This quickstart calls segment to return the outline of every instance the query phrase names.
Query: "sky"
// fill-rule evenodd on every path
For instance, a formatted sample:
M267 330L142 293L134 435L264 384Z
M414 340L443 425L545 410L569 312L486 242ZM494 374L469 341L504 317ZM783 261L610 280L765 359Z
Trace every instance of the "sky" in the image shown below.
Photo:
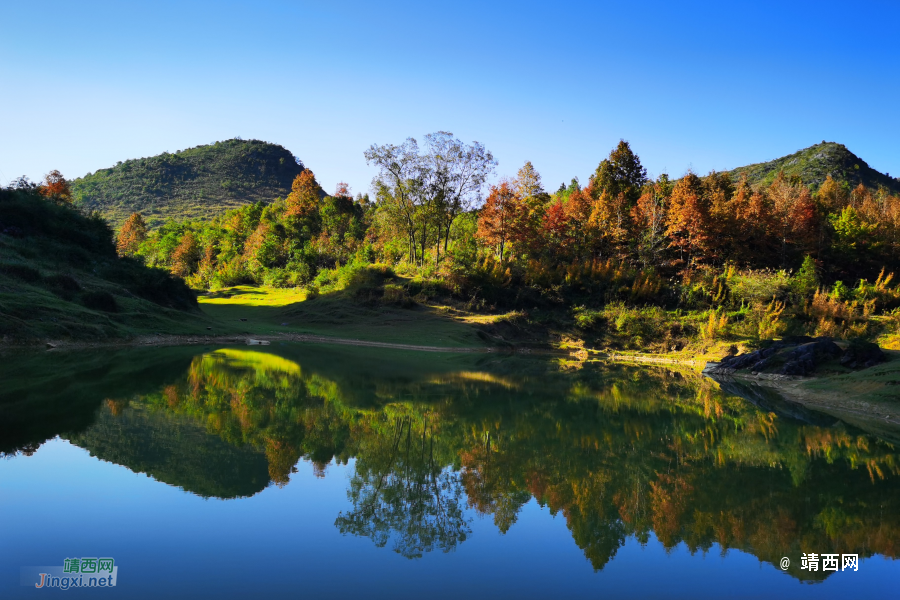
M327 192L345 180L354 192L368 192L375 169L367 166L362 152L372 144L397 143L440 130L486 145L498 161L497 176L513 176L525 161L532 161L550 192L576 175L583 183L621 138L628 141L652 176L726 169L776 158L824 140L843 143L877 170L900 176L900 45L897 41L900 1L878 1L628 2L437 2L253 1L56 2L0 0L0 185L23 173L35 181L54 168L72 179L127 159L151 156L239 136L282 144L312 169Z

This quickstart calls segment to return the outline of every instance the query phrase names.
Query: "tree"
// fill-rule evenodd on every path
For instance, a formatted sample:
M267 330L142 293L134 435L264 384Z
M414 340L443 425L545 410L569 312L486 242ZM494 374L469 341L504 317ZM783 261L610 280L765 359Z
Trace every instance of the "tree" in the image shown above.
M807 297L811 296L818 290L820 283L816 265L815 262L810 255L806 255L802 264L799 270L793 277L791 282L793 290L803 297Z
M339 182L336 186L334 197L341 197L352 198L353 197L349 186L346 182Z
M857 210L852 206L847 206L838 214L830 215L829 219L835 232L835 249L847 259L858 258L857 253L866 247L870 237L876 226L861 219Z
M519 169L515 182L516 192L521 198L535 197L544 192L540 175L536 170L530 161L526 161L522 168Z
M452 133L440 131L425 136L428 151L424 158L428 167L423 173L428 182L425 188L432 200L429 204L434 207L434 215L438 223L437 232L435 262L439 260L441 236L443 236L445 253L447 252L451 228L454 220L462 213L473 209L480 200L480 193L485 180L494 170L497 163L492 154L483 145L476 141L468 145L453 137ZM425 234L423 229L422 249L424 261Z
M513 186L508 182L503 182L498 186L492 186L486 202L479 215L477 236L487 244L495 248L499 257L503 259L505 250L507 244L514 235L516 224L520 219L523 208L521 200L516 193Z
M570 227L571 219L566 209L566 205L561 200L557 200L548 208L543 217L542 224L542 233L547 247L553 254L557 254L572 243Z
M772 202L774 233L780 243L781 251L781 265L785 266L787 259L787 249L789 243L805 246L808 239L813 233L813 223L815 216L815 211L809 190L801 185L794 185L787 181L783 171L778 174L768 190L768 195Z
M376 165L380 170L373 182L381 208L391 222L402 226L406 233L410 262L424 262L430 233L434 235L436 242L436 261L439 257L439 249L442 238L446 252L453 221L462 213L474 208L480 197L480 191L488 175L493 172L496 162L490 152L477 142L466 146L446 131L426 135L427 152L420 154L417 141L410 137L401 145L372 145L365 153L367 163Z
M664 249L665 236L669 197L673 189L667 174L663 174L657 178L656 182L646 185L643 192L632 211L632 217L638 229L638 251L645 266L658 264L660 255Z
M617 198L620 194L624 194L626 203L630 206L640 197L642 187L647 181L647 173L645 168L641 165L639 157L633 153L628 142L620 140L619 144L610 154L608 158L600 162L593 176L594 199L598 198L605 193L611 198Z
M285 200L285 217L289 228L295 237L305 240L317 236L320 228L319 215L319 207L321 196L321 188L316 180L313 171L306 169L296 176L292 184L292 190Z
M45 176L45 182L39 189L40 193L46 197L61 203L72 203L72 193L68 182L58 170L53 170Z
M23 175L9 182L7 189L12 190L30 191L39 188L38 184L31 182L27 176Z
M147 236L147 227L141 213L135 212L125 222L122 227L117 238L117 251L120 256L132 256L136 254L140 246L145 240Z
M196 238L192 232L188 231L182 238L172 255L171 273L181 277L186 277L195 271L200 259L199 252L199 247Z
M681 254L687 253L687 265L691 264L700 257L702 252L707 248L710 227L708 206L704 202L702 195L702 182L694 173L688 172L675 186L672 193L667 220L667 228L666 233L671 239L670 246L677 248Z
M631 210L641 194L641 190L647 180L646 169L642 167L638 156L632 152L628 142L621 140L616 148L598 166L591 180L589 187L591 196L594 200L590 221L592 227L598 234L603 250L622 249L631 237Z

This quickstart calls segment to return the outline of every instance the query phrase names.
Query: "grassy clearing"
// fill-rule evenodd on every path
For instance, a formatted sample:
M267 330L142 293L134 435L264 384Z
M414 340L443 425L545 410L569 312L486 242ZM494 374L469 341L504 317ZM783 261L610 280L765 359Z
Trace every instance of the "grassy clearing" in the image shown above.
M476 329L447 314L427 306L413 305L405 309L383 301L360 298L361 287L353 287L343 290L310 296L307 292L290 289L265 288L249 286L236 286L199 296L201 310L224 329L260 334L297 333L371 341L446 347L472 347L485 345L485 341Z

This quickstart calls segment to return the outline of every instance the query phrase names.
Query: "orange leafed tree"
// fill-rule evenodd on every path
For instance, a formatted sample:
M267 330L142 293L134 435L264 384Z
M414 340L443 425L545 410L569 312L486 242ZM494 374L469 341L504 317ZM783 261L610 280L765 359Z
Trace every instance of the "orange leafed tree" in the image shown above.
M317 211L320 198L319 191L320 187L316 180L312 170L306 169L294 178L292 185L292 190L286 199L286 216L291 217L304 218Z
M686 253L688 264L701 259L707 246L710 226L709 211L703 199L701 187L702 183L699 177L692 173L688 173L675 186L672 192L667 220L667 234L671 240L670 245L679 249L682 254Z
M800 185L794 185L787 180L783 172L780 172L768 189L768 194L773 209L772 232L780 244L782 267L786 262L788 244L796 245L804 249L808 249L810 235L814 234L815 207L808 189Z
M565 204L562 201L558 200L549 207L545 213L542 224L544 237L548 248L555 251L565 247L571 243L570 228L570 217L567 213Z
M336 186L334 197L352 198L352 196L349 185L345 182L339 182Z
M120 256L133 256L138 250L141 244L147 238L147 229L146 224L141 214L136 212L131 215L124 223L117 237L117 251Z
M181 277L186 277L192 273L196 268L199 261L199 245L193 233L187 231L182 238L179 244L175 249L172 255L172 259L171 272Z
M479 215L478 223L477 236L488 245L496 248L498 255L502 258L507 245L515 236L517 225L525 208L510 182L504 182L497 186L492 186L490 193Z
M58 202L71 203L72 199L72 193L68 182L58 170L53 170L45 176L45 180L44 184L40 186L39 190L42 195Z
M285 203L285 217L289 228L296 235L307 239L314 238L319 234L320 226L319 212L321 199L321 189L311 170L305 169L293 180L291 193L287 197ZM345 190L349 195L349 187ZM341 191L339 183L338 194Z

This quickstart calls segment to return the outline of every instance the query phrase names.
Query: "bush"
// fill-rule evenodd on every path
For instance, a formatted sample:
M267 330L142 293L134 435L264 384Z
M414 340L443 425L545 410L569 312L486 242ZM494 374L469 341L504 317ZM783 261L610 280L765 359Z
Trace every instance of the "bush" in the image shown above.
M51 287L64 292L78 292L82 289L79 283L71 276L63 274L57 274L45 278L46 283Z
M90 309L113 313L118 311L118 306L114 296L108 292L102 291L86 292L82 297L82 301L85 307Z
M628 308L622 303L612 303L603 308L603 316L615 329L619 334L628 339L631 344L637 347L641 347L651 340L665 339L668 334L667 320L665 312L658 307L636 308Z
M406 289L401 286L393 284L386 284L384 287L384 293L382 299L382 303L396 305L405 308L409 308L415 305L415 302L410 298Z
M36 283L42 279L40 272L36 269L26 265L16 264L10 264L0 264L0 271L8 276L15 278L28 283Z
M604 315L602 311L588 309L584 307L576 307L573 311L573 315L577 328L588 331L593 329L604 321Z
M210 279L210 288L220 288L246 284L255 284L256 282L252 274L248 271L240 260L234 260L227 263L221 268L214 273Z
M782 271L773 272L774 271L746 271L733 276L729 281L729 287L733 298L737 301L742 301L752 305L758 305L770 301L774 298L783 299L790 287L791 281L786 272Z
M60 274L45 277L45 282L53 293L66 300L70 301L74 299L76 293L82 290L81 286L75 279L68 275Z

